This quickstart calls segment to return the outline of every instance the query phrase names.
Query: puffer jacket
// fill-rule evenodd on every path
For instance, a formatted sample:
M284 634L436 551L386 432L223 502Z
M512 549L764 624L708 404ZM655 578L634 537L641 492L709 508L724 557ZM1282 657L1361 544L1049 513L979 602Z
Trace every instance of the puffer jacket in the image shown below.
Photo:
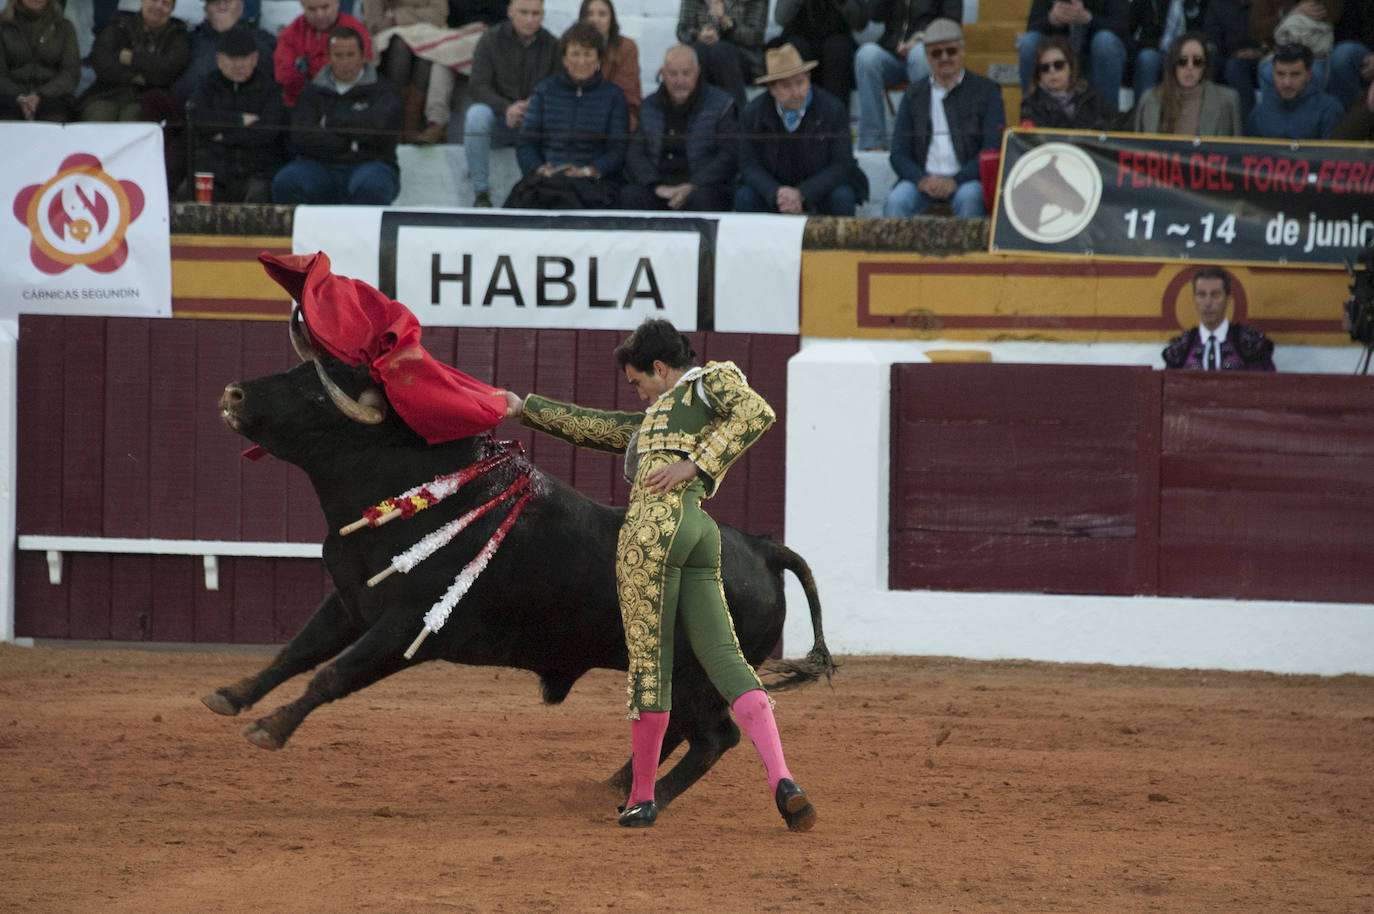
M688 116L685 143L690 182L695 185L728 184L733 182L738 170L738 120L732 97L723 90L703 82L698 84L694 104ZM627 153L625 171L628 182L650 186L660 183L659 165L666 128L665 106L672 104L665 88L661 88L643 104L640 126L631 140Z
M44 98L69 98L74 94L80 78L80 56L76 32L71 22L64 18L61 7L56 0L51 0L40 10L35 13L28 11L19 0L12 0L0 16L0 95L11 98L23 94L35 93Z
M528 175L544 163L556 165L595 166L603 179L617 180L624 161L628 138L628 112L626 99L620 88L602 77L599 71L582 84L576 84L565 72L561 71L540 82L531 97L516 145L517 158L523 174Z
M158 30L147 30L139 13L121 12L96 40L89 56L97 79L82 97L81 103L114 95L131 86L138 90L150 88L169 88L188 65L190 53L188 31L184 21L173 17ZM131 64L125 65L119 61L120 51L132 50Z

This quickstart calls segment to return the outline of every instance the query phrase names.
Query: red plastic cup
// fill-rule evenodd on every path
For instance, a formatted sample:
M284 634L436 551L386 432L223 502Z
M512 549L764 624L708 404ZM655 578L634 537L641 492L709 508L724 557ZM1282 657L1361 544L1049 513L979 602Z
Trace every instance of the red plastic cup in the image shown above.
M214 174L210 172L195 172L195 179L196 199L198 203L205 204L212 203Z

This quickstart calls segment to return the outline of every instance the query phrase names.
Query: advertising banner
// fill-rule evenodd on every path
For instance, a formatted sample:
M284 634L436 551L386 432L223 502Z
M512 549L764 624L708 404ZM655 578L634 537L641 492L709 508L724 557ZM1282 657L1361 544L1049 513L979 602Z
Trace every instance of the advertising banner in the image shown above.
M357 207L299 207L293 222L293 250L298 253L327 252L337 273L367 281L408 306L425 325L630 330L649 317L666 318L683 330L797 334L803 218L771 215L700 214L668 215L389 209Z
M1374 242L1374 147L1328 143L1182 137L1066 131L1006 131L1000 190L993 226L991 250L1082 256L1196 260L1232 263L1342 265Z
M13 322L20 313L132 316L171 316L169 213L161 131L156 124L57 124L0 122L0 148L5 148L5 167L0 173L0 192L10 211L0 222L0 254L6 267L0 272L0 320Z

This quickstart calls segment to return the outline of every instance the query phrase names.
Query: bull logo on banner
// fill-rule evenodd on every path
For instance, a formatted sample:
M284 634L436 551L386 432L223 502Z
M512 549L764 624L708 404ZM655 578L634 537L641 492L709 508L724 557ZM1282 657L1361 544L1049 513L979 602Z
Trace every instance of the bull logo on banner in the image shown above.
M59 166L56 174L44 183L26 186L15 197L13 207L14 216L26 226L32 238L29 257L39 270L55 276L80 263L97 272L110 273L119 268L129 256L125 235L130 225L144 210L144 192L132 181L115 179L105 172L100 159L85 152L69 155Z
M1074 237L1092 222L1102 198L1102 176L1091 158L1077 147L1062 143L1049 143L1026 153L1016 163L1007 179L1003 194L1003 204L1014 228L1027 239L1044 244L1052 244Z

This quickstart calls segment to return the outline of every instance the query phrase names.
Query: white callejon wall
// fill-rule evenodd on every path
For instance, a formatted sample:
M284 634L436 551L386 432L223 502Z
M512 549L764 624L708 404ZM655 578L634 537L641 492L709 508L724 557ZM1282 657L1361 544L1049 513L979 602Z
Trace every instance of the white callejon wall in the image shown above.
M0 398L0 642L14 641L14 585L16 538L17 460L17 402L15 394L17 383L17 322L0 320L0 391L7 391Z
M974 659L1007 659L1324 674L1374 674L1374 606L1350 604L888 590L889 389L891 363L929 361L922 352L933 344L804 339L802 350L789 363L788 392L786 532L788 544L810 563L821 597L827 643L836 654L948 655ZM802 588L788 575L788 615L783 638L785 656L801 657L813 641ZM1139 362L1099 353L1102 363L1135 364ZM999 350L995 361L1031 361ZM1076 362L1094 363L1079 346Z

